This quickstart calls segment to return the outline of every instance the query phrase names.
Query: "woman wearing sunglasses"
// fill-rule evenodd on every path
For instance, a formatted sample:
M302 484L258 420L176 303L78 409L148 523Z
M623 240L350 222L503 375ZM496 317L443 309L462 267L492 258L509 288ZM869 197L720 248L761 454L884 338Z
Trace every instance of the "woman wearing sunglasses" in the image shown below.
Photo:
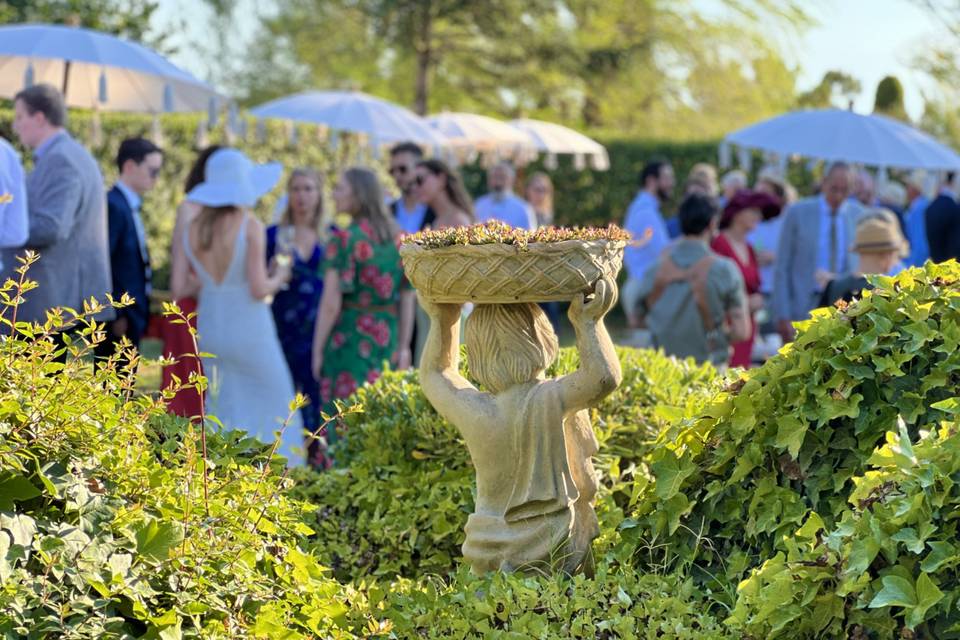
M419 201L434 211L436 216L431 228L436 229L459 226L468 226L475 223L475 217L471 200L459 175L443 162L435 159L421 160L417 165L414 181L414 191Z

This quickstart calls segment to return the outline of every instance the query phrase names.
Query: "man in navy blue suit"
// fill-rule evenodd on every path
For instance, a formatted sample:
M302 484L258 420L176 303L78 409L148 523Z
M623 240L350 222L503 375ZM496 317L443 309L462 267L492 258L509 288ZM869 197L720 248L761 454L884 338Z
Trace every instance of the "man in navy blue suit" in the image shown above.
M149 298L151 287L151 268L145 232L140 210L143 196L155 186L163 161L163 153L159 147L145 138L133 138L122 141L117 154L118 181L107 194L109 233L109 243L114 299L118 299L125 293L135 300L133 305L117 310L117 319L107 324L107 339L97 346L97 356L103 358L111 356L124 336L137 348L146 330L149 316Z
M951 259L960 259L960 206L955 188L955 180L956 176L954 172L948 172L938 195L929 205L925 213L926 234L928 240L930 259L938 263Z

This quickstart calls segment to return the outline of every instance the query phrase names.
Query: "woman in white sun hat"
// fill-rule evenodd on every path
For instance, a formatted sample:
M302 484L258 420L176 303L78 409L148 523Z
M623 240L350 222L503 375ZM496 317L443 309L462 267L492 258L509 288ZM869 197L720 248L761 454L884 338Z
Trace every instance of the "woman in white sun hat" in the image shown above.
M303 435L299 412L289 412L289 404L294 397L293 384L276 333L273 317L266 301L290 278L290 265L277 266L268 274L265 258L265 235L263 225L249 211L261 197L275 187L283 171L278 163L256 165L237 149L223 148L211 155L205 166L205 181L189 192L188 199L204 207L184 231L183 241L188 260L201 282L197 312L199 351L213 355L203 363L208 382L206 411L228 428L244 429L262 441L271 444L283 422L289 419L277 449L291 465L302 461Z

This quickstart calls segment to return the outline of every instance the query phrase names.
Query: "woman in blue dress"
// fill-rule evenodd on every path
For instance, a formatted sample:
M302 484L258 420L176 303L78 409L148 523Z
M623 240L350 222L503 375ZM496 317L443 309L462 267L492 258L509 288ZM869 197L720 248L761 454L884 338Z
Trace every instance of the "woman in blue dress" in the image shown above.
M317 172L308 168L298 168L292 172L287 184L287 205L277 225L267 228L267 261L273 264L287 262L292 265L292 276L288 285L274 295L272 309L279 339L297 391L308 397L310 403L301 410L305 431L312 434L320 427L320 407L319 386L311 371L312 345L318 308L323 288L323 248L328 234L322 198L323 180ZM308 461L314 458L315 440L307 441Z

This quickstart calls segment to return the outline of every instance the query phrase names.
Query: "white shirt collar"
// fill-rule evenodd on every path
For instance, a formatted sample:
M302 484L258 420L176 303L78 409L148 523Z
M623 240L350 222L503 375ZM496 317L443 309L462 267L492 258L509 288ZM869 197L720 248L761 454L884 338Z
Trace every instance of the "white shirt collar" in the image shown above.
M132 189L121 180L116 181L116 186L124 196L132 209L139 212L142 201L142 198Z

